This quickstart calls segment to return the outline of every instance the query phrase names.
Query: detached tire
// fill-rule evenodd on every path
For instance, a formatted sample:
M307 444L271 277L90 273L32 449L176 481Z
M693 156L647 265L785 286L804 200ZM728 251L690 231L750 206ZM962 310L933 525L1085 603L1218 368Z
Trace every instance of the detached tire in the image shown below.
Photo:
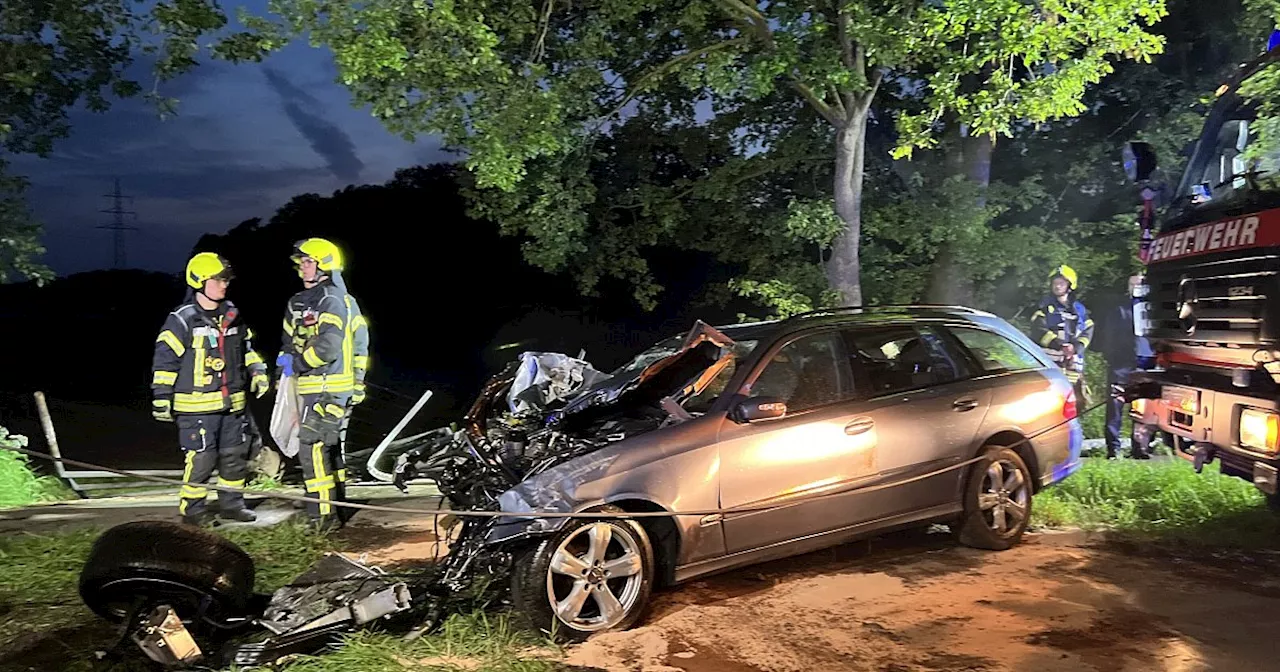
M249 605L254 583L254 565L252 559L234 543L205 530L170 522L143 521L123 524L107 530L94 544L80 576L79 591L86 606L103 618L113 622L123 622L138 605L152 606L166 602L184 618L193 617L203 605L207 619L216 622L224 618L243 614Z
M1021 456L1011 448L991 445L984 448L982 461L973 464L965 485L963 518L953 527L961 544L976 548L1001 551L1009 549L1020 541L1030 521L1032 506L1032 476Z
M516 558L512 574L512 598L517 611L538 630L568 641L581 641L598 632L629 629L640 620L648 607L654 579L654 557L651 543L643 527L633 520L615 519L571 519L562 531L543 540ZM603 512L622 513L618 507L603 507Z

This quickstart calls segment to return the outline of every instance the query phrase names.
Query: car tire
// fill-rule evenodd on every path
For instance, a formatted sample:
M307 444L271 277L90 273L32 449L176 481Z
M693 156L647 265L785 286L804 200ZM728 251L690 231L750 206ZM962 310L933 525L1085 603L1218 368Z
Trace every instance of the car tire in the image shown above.
M1029 523L1032 509L1032 476L1022 457L1013 449L1002 446L986 446L981 455L984 459L972 465L965 486L962 519L953 527L960 543L971 547L990 550L1006 550L1019 543Z
M516 558L512 574L512 599L518 614L537 630L566 641L581 641L598 632L628 629L640 621L648 607L654 580L654 554L651 542L644 528L633 519L572 519L561 531L528 548ZM621 513L621 508L607 506L598 511ZM603 606L612 603L612 614ZM580 579L577 572L590 572ZM603 540L603 551L596 547Z
M82 600L93 612L112 622L122 622L136 609L169 603L183 618L193 617L202 607L207 620L217 622L225 618L244 614L251 600L255 574L253 559L235 544L213 533L191 526L162 521L141 521L123 524L109 529L96 540L80 574L79 589Z

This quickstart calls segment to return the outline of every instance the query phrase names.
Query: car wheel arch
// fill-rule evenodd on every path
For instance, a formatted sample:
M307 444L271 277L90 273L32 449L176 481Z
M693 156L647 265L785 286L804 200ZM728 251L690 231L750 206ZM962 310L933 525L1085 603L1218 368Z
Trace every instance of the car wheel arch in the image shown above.
M654 552L655 571L654 575L658 586L674 585L675 567L679 555L681 542L679 528L673 516L669 517L643 517L636 520L649 536ZM608 505L617 507L628 513L647 513L670 512L668 508L650 500L636 497L623 497L607 501Z
M1023 434L1015 430L1007 429L995 433L983 441L978 442L975 446L972 457L981 456L987 447L995 445L1011 448L1022 458L1032 475L1032 494L1038 493L1042 488L1039 477L1040 471L1040 466L1035 452Z

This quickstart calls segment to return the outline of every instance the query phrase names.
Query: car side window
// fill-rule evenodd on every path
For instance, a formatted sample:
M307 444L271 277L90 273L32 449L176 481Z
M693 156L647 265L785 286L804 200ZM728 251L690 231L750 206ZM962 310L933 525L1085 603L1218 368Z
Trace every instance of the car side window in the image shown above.
M963 363L947 346L941 335L929 328L920 328L905 326L852 329L845 332L845 338L861 387L860 394L872 397L940 385L964 378L967 373Z
M785 345L773 355L751 385L748 393L750 397L773 397L786 402L788 414L806 410L853 397L852 378L848 366L848 358L837 332L825 332L802 337Z
M957 338L979 364L986 373L994 373L1038 369L1043 367L1042 363L1022 346L1001 335L980 329L961 327L948 327L949 331Z

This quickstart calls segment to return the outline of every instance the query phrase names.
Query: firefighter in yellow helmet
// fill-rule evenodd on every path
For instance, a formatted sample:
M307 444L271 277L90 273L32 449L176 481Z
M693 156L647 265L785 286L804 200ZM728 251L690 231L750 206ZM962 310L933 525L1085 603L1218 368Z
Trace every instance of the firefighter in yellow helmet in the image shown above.
M1084 304L1077 299L1078 275L1070 266L1060 265L1049 274L1050 294L1043 298L1032 317L1032 336L1052 359L1062 368L1065 375L1075 388L1079 402L1087 405L1083 383L1084 379L1085 354L1094 336L1094 322Z
M282 349L277 361L282 376L295 376L300 403L299 458L303 471L306 494L315 503L308 503L307 510L312 524L323 531L342 525L341 513L331 502L344 500L347 475L343 451L343 439L351 407L363 401L365 394L365 377L369 365L367 325L356 301L347 291L342 276L344 265L342 253L332 242L321 238L310 238L296 243L292 258L305 288L290 299L283 325Z
M260 398L270 389L265 362L252 346L253 334L233 304L225 296L233 275L230 265L221 256L206 252L191 257L184 272L188 290L186 300L168 315L155 344L152 369L153 416L160 421L176 423L179 433L179 444L185 455L184 485L180 492L179 510L185 523L200 525L212 522L213 516L206 510L207 484L216 467L219 485L243 488L248 470L249 441L246 414L246 390ZM218 491L220 518L250 523L256 516L245 508L243 494Z

